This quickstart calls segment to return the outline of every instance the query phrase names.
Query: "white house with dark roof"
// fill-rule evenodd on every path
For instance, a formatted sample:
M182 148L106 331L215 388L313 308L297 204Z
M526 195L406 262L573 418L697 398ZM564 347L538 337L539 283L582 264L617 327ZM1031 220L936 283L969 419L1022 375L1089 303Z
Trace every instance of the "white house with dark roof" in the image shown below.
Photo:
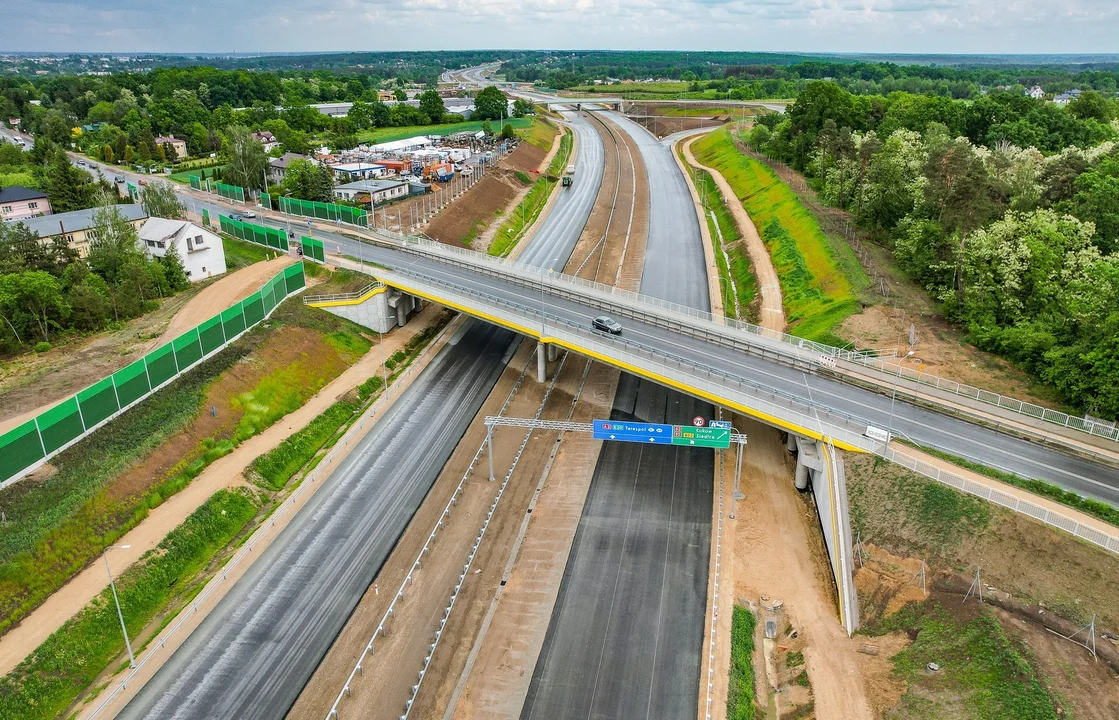
M264 131L254 132L251 134L252 138L263 145L266 152L270 152L277 147L279 147L280 143L275 137L271 131Z
M148 219L141 227L139 231L140 242L148 253L155 257L163 257L172 245L176 247L189 279L194 282L225 273L226 267L222 242L219 236L186 220L177 220L153 217Z

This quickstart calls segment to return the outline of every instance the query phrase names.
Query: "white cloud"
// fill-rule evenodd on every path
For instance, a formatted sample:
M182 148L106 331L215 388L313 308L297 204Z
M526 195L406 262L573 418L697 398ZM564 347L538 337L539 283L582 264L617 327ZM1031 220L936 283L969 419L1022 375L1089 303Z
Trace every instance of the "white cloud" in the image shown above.
M546 47L557 48L780 50L839 52L1114 52L1119 29L1119 4L1113 0L747 0L319 0L311 4L301 0L197 0L188 3L166 0L41 0L23 5L19 14L8 14L0 30L0 50L140 51L178 52L379 50Z

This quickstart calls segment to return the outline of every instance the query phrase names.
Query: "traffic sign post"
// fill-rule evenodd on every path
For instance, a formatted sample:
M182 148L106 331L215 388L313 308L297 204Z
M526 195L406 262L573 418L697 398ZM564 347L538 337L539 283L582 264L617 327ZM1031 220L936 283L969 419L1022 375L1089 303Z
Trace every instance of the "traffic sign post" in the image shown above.
M672 444L673 426L664 424L606 420L595 420L593 424L593 435L595 439L652 444Z
M672 444L677 445L723 449L729 448L731 439L731 431L727 428L675 426L673 430Z

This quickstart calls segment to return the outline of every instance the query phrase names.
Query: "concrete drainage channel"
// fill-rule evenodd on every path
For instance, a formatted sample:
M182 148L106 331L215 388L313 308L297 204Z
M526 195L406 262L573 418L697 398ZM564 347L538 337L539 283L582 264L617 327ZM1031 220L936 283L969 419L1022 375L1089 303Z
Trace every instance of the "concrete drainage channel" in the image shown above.
M392 600L362 652L327 715L327 720L339 719L339 709L344 698L351 696L352 686L358 676L363 676L363 662L374 653L374 643L378 635L385 637L390 618L395 620L397 605L404 600L405 589L413 583L413 574L420 569L424 556L429 553L439 531L451 517L451 510L464 490L466 482L473 474L488 444L487 440L482 440L468 467ZM486 531L532 434L530 429L525 435L487 511L483 522L451 593L448 604L444 610L418 674L417 682L412 688L400 720L407 720L461 589ZM533 362L530 356L499 411L499 415L504 415L513 399L518 393L525 377ZM565 352L546 390L536 413L537 420L544 411L567 357Z

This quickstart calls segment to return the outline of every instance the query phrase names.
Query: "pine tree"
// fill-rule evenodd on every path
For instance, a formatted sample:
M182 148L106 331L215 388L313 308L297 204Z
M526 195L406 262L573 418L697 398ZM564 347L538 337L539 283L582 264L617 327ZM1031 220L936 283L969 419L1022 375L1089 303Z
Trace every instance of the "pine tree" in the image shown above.
M172 291L176 292L188 286L189 282L182 259L177 246L177 241L172 241L168 247L166 253L161 260L163 266L166 279Z

